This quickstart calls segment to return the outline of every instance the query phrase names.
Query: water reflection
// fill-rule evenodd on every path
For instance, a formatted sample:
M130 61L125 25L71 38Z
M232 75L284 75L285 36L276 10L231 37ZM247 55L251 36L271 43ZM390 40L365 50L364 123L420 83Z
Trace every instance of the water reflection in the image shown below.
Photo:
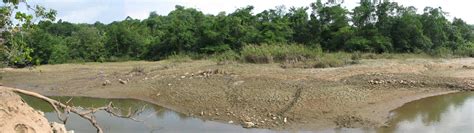
M195 118L189 117L183 114L172 111L162 107L147 103L142 101L125 99L100 99L94 98L74 97L68 104L85 108L94 107L99 107L104 106L111 102L118 108L121 109L121 114L127 115L130 107L132 111L137 110L144 110L134 115L136 119L140 120L140 122L134 121L130 119L113 117L105 111L100 111L95 114L98 122L104 130L105 132L112 133L129 133L133 132L140 133L167 132L270 132L269 130L263 129L245 129L238 125L235 125L210 121L205 121ZM95 128L92 127L88 121L84 120L77 115L71 114L67 123L66 127L73 130L77 133L88 133L95 132ZM60 122L52 108L47 103L31 97L22 96L25 101L32 107L43 111L48 120L53 121ZM54 99L65 102L69 100L69 97L51 97Z
M378 132L385 133L410 133L425 132L430 133L434 132L439 133L451 132L462 133L464 132L469 133L474 131L474 92L465 92L463 93L451 94L427 98L409 103L393 111L393 118L391 121L390 127L373 129L374 128L338 129L331 129L319 131L306 131L298 130L297 132L343 133L347 132L354 133ZM189 117L183 114L177 113L168 109L141 101L135 100L101 99L93 98L74 97L69 103L75 106L88 107L98 107L106 105L110 102L113 102L115 106L121 109L123 114L128 114L130 108L135 111L144 107L144 111L136 114L136 118L144 122L138 122L128 119L114 117L105 112L96 112L97 120L106 132L115 133L126 133L133 132L142 133L165 132L261 132L276 132L271 130L261 129L245 129L238 125L229 124L211 121L204 121L200 119ZM95 132L95 129L86 121L75 115L71 115L65 127L74 130L78 133L86 133ZM23 96L25 101L34 108L42 110L50 121L55 121L60 122L53 110L47 103L34 98ZM62 102L69 101L69 97L52 97ZM294 132L292 131L282 131L285 132Z
M388 133L397 132L454 132L458 133L463 132L474 132L474 93L470 92L463 92L465 93L460 93L431 97L409 103L393 111L393 118L391 121L391 127L387 128L380 128L377 132L384 132Z

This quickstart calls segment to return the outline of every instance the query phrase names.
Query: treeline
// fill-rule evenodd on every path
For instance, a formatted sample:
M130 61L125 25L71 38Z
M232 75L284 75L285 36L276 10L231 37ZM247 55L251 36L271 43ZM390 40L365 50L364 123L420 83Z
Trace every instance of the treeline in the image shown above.
M175 54L188 54L211 55L232 51L239 53L245 45L278 44L300 44L310 48L319 48L326 52L346 51L350 52L399 53L456 54L466 56L474 56L474 43L473 27L462 20L457 18L451 21L446 18L446 13L440 8L426 7L421 14L417 13L417 9L413 7L405 7L394 2L388 2L376 4L369 2L361 2L359 6L350 11L340 5L323 3L319 0L308 7L294 7L287 9L283 6L267 10L254 14L252 6L240 8L231 13L222 12L216 15L205 14L195 9L176 5L176 9L165 16L152 12L147 19L142 20L134 19L129 17L122 21L118 21L107 24L98 23L92 24L77 24L61 21L55 22L45 21L39 23L35 29L16 36L20 40L27 44L32 61L22 60L16 60L14 64L18 65L31 63L36 64L51 64L78 61L107 61L130 60L159 60Z

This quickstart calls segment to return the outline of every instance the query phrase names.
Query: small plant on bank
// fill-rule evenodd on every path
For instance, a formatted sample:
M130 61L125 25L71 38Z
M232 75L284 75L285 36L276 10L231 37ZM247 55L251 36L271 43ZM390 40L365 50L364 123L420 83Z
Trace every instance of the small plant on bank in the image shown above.
M134 66L131 71L130 73L135 73L144 74L145 72L145 68L143 66L139 65L138 66Z

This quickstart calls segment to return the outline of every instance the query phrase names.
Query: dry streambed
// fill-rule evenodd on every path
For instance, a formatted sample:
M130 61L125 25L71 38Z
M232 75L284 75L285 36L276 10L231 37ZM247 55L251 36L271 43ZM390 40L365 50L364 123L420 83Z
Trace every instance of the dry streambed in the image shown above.
M280 129L315 129L342 127L365 127L384 126L390 111L410 101L429 96L460 91L468 91L474 88L474 79L473 74L474 58L464 59L418 59L396 60L364 60L361 64L337 68L317 69L283 69L277 64L236 64L218 65L210 61L197 61L182 63L171 63L166 61L156 62L138 62L73 64L40 66L32 70L24 69L4 70L4 77L1 81L4 85L31 90L47 95L86 96L108 98L133 98L147 101L199 118L226 122L249 127Z

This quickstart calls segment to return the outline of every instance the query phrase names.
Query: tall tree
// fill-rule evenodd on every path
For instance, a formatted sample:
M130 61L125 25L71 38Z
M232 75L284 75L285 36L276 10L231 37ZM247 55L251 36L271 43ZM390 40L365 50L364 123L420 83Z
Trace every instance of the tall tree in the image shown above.
M35 20L49 20L53 21L57 12L53 10L49 10L39 5L32 6L25 2L27 1L13 0L2 0L3 3L0 7L0 26L0 57L2 61L8 65L12 65L16 66L21 67L31 64L32 59L30 55L34 49L29 48L25 42L23 35L24 31L34 28ZM19 6L24 6L28 11L32 11L35 13L29 14L20 10Z
M307 13L308 8L306 7L300 7L298 8L292 7L287 15L290 22L290 26L292 29L293 30L293 34L291 40L294 42L303 44L307 44L307 45L311 43L311 35L309 21L309 17Z

